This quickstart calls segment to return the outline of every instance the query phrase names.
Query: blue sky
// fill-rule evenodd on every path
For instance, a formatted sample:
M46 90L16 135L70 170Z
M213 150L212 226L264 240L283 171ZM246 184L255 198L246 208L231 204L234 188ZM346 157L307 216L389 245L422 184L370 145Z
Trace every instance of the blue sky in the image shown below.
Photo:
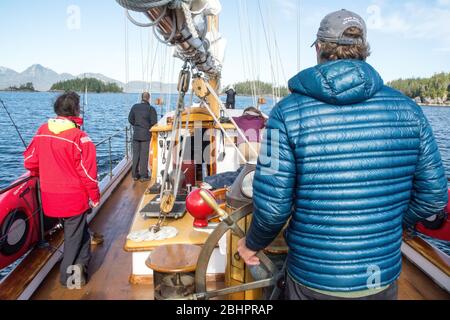
M315 65L315 51L310 46L314 40L321 18L329 12L344 8L358 12L367 20L369 27L369 40L373 52L368 61L378 69L385 80L415 76L428 76L441 71L450 72L450 0L370 0L366 1L344 0L260 0L262 15L265 22L263 27L257 0L222 0L221 32L228 42L223 78L224 85L256 76L266 81L282 83L298 72L297 49L300 42L300 69ZM87 72L97 72L122 81L126 80L125 49L125 22L123 10L114 0L0 0L0 65L21 71L32 64L39 63L60 73L65 72L76 74ZM155 81L173 81L181 63L170 57L170 49L157 48L156 41L149 31L128 24L130 65L128 71L130 80L151 79ZM265 39L264 28L270 39L270 56ZM297 19L300 15L300 38L298 34ZM249 54L249 37L254 54ZM246 43L242 50L241 39ZM80 20L76 20L78 9ZM246 19L238 19L241 14ZM242 5L248 6L246 12Z

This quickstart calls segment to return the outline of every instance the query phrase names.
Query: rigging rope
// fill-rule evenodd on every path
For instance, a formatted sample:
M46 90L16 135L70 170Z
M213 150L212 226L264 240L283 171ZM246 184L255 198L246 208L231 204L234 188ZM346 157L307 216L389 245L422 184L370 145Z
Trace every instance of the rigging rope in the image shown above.
M190 6L185 3L183 3L181 7L182 10L184 14L187 27L193 38L195 39L199 38L199 35L195 27L194 23L190 9Z
M272 53L270 47L270 39L267 32L265 23L264 22L264 18L261 6L261 4L260 0L258 0L258 7L261 20L262 24L268 52L269 56L270 63L271 69L272 77L274 84L276 81L276 76L274 68L273 58L272 57ZM272 89L274 90L274 86ZM275 94L273 93L274 96L275 96ZM275 101L275 97L274 97L274 99Z
M147 91L151 93L153 91L151 91L153 79L153 74L150 73L150 64L151 54L153 51L153 38L151 35L151 31L152 30L148 29L148 34L147 61L147 70L146 68L147 74L145 80L145 81L147 84Z
M170 9L179 9L185 4L191 5L192 0L161 0L157 1L149 2L149 0L116 0L120 5L129 10L140 12L145 12L149 10L154 8L166 6L168 5Z
M155 53L153 58L153 62L150 74L151 79L150 82L150 93L153 89L153 77L156 64L157 56L158 51L160 42L158 42L156 46L156 48Z
M244 64L248 66L248 69L250 77L250 85L252 93L254 107L257 105L257 98L259 90L259 84L257 80L259 80L259 72L257 71L257 67L260 61L258 52L254 53L253 40L258 37L252 38L252 31L250 27L249 19L243 19L244 16L250 17L249 16L248 8L245 1L240 0L238 10L240 27L241 25L243 32L240 34L244 34L249 37L245 43L242 39L242 45L245 56L249 58L246 62L244 58ZM244 44L247 43L247 46Z
M297 15L297 70L300 71L301 69L301 48L300 44L301 32L301 19L300 21L301 13L301 0L298 0L297 3L298 10Z
M210 93L216 100L218 103L220 107L224 112L224 113L230 120L236 128L237 131L240 136L245 142L249 147L250 150L257 158L259 155L250 143L248 139L232 117L229 113L228 110L223 104L220 98L210 84L206 81L204 81L204 82ZM216 120L218 118L213 115L213 117L218 124L220 125L220 121ZM209 107L208 105L208 109L210 110Z
M7 114L17 133L25 148L26 149L28 147L21 133L13 119L6 106L3 101L3 100L0 99L0 103L3 107Z
M203 105L208 111L220 128L222 132L222 134L226 137L229 142L232 142L233 147L234 147L242 161L247 164L248 162L244 155L242 153L236 145L233 140L223 126L220 121L211 109L207 103L203 103Z
M169 70L170 79L169 84L170 82L169 92L166 107L166 112L170 112L172 109L172 97L173 93L172 88L172 83L176 82L174 81L175 75L174 77L175 67L175 61L173 58L170 67L170 72Z
M274 48L275 54L278 58L277 64L280 68L282 73L283 79L283 83L287 83L288 81L285 70L283 62L281 55L281 51L279 48L277 35L273 26L275 25L273 19L273 14L272 14L274 10L270 10L268 11L269 19L269 27L272 31L274 40ZM279 91L281 91L279 87Z
M151 22L145 23L140 22L134 19L131 15L129 11L130 10L125 9L127 17L131 22L137 26L145 28L148 27L152 27L158 25L165 16L167 12L167 7L163 7L165 8L163 10L158 18Z
M178 87L179 94L176 112L172 126L172 131L168 157L167 162L165 166L163 177L161 184L161 190L160 194L161 204L161 214L164 212L162 207L163 203L164 195L168 193L176 197L170 187L171 186L167 187L168 182L169 172L170 167L172 164L174 147L177 140L180 144L181 139L182 119L182 114L185 108L185 95L189 88L191 73L190 67L186 61L179 76ZM161 218L160 221L154 228L154 230L160 229L161 225L160 226ZM182 162L177 164L181 167Z
M125 86L127 86L129 82L129 49L128 22L127 16L125 15L124 23L125 47Z
M141 56L141 65L143 88L142 88L144 92L146 86L145 81L145 67L144 52L144 48L143 50L144 45L143 44L142 29L139 29L140 42Z
M242 4L240 0L238 7L238 17L239 29L243 32L239 32L240 41L241 45L241 52L243 67L244 75L245 79L250 79L251 77L251 72L250 68L251 62L247 60L248 55L247 54L247 48L246 48L243 36L244 34L244 28L242 16ZM256 94L253 87L253 84L250 83L250 89L252 94L253 104L256 105L256 101L255 96Z

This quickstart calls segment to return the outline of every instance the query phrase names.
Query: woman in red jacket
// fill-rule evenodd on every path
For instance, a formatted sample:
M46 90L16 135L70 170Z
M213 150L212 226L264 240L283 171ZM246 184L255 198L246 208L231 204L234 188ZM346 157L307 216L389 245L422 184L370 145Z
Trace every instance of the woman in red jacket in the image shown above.
M80 116L80 97L75 93L67 93L59 96L54 105L54 110L57 116L41 126L24 154L25 159L24 166L34 175L40 177L41 194L43 210L46 216L63 219L65 240L64 255L60 270L61 274L60 279L62 285L72 288L85 285L87 281L87 268L90 258L90 236L87 224L87 215L91 208L98 207L100 200L100 195L97 178L96 150L95 146L87 134L80 129L82 122Z

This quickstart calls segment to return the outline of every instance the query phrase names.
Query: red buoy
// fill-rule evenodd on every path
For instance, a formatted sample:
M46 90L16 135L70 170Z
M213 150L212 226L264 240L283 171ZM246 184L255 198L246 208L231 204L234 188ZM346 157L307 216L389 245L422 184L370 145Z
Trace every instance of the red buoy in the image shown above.
M194 227L200 228L204 228L208 226L208 219L214 214L214 210L203 200L200 194L201 189L196 189L190 193L186 199L186 208L189 213L195 218L194 223ZM215 200L215 197L213 193L207 190L204 191L208 192Z

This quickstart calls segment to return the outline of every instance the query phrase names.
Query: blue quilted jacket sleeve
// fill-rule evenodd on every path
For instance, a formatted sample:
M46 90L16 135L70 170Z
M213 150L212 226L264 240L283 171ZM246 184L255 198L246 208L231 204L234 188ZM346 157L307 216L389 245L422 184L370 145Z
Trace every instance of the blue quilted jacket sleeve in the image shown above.
M279 105L273 110L267 125L267 130L262 145L259 159L254 181L254 195L253 199L254 207L254 212L252 222L246 238L247 247L252 250L257 251L264 249L276 238L292 214L293 201L295 193L296 170L294 153L291 146L280 107Z
M447 204L448 198L447 180L444 167L441 158L440 152L431 127L425 116L421 114L420 124L421 130L421 142L419 158L414 178L414 184L411 199L408 210L404 218L404 222L407 228L412 228L417 223L442 212Z

